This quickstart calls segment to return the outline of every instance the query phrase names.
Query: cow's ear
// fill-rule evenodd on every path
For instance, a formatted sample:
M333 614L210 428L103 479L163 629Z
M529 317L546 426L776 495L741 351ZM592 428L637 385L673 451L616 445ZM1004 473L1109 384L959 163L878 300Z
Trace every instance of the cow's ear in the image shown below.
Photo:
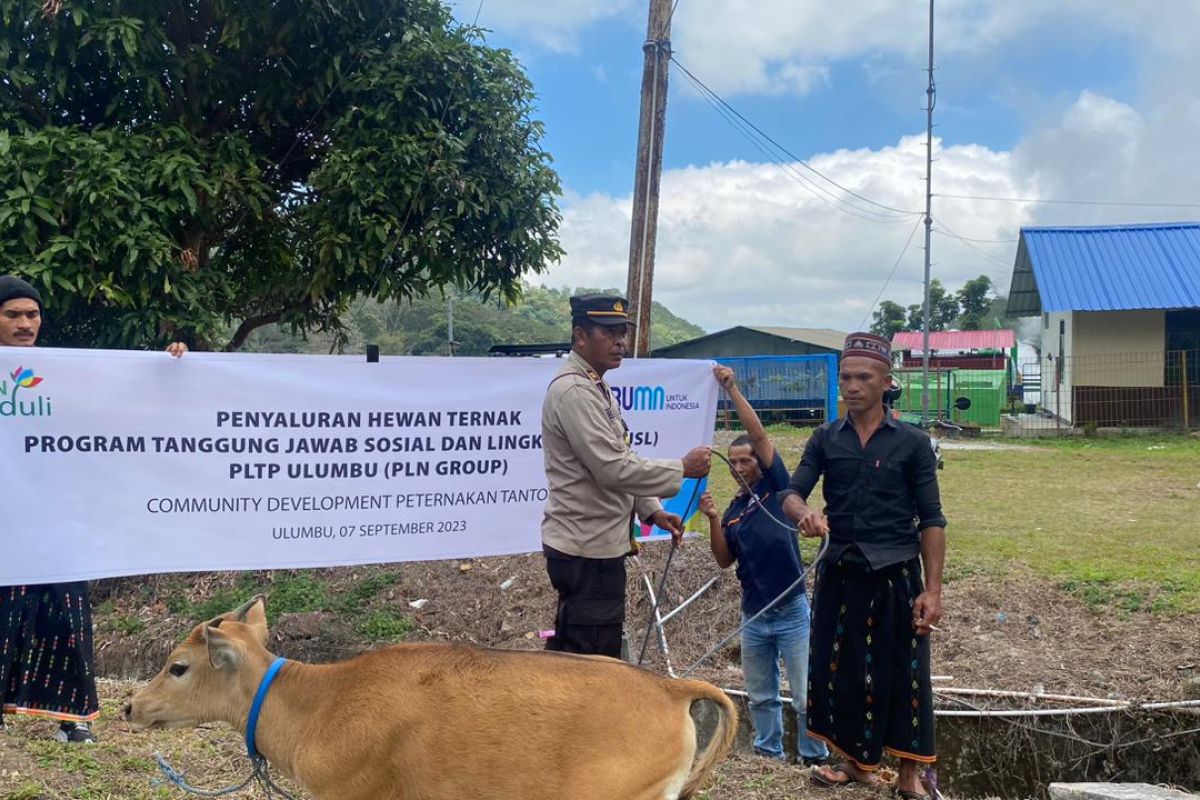
M250 621L249 616L256 610L262 614L265 622L265 606L266 596L262 594L258 594L253 597L234 610L220 615L219 619L245 623Z
M206 647L210 665L217 670L234 670L241 664L242 654L235 640L218 628L210 625L204 629L203 636Z
M265 606L266 596L259 594L249 603L240 620L248 626L254 634L258 642L265 647L268 640L268 624Z

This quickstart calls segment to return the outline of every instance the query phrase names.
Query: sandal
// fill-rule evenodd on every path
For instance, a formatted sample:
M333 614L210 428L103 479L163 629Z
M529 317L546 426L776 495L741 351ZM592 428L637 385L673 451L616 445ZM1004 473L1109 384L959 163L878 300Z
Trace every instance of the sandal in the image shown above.
M897 788L894 793L897 800L932 800L932 796L930 794L911 791Z
M871 786L878 785L881 780L873 773L868 773L870 776L869 780L860 780L854 777L854 770L849 763L843 762L832 766L828 765L817 766L811 773L810 778L815 785L827 788L835 788L847 786L856 783ZM835 777L841 775L841 779ZM907 798L903 800L911 800Z

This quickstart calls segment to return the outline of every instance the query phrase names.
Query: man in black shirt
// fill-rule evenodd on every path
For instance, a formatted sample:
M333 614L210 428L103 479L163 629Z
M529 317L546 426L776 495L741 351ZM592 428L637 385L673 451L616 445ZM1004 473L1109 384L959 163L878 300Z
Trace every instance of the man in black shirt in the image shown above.
M928 796L921 780L920 767L935 761L929 634L940 619L946 521L941 512L934 452L924 431L889 417L883 404L883 392L890 384L890 343L866 332L847 336L838 377L847 417L822 425L810 439L784 499L782 508L806 536L829 536L828 551L817 567L810 655L807 720L810 734L829 743L847 759L842 765L814 770L813 780L825 785L874 782L885 751L901 760L896 789L901 800L921 800ZM822 475L825 514L805 503Z

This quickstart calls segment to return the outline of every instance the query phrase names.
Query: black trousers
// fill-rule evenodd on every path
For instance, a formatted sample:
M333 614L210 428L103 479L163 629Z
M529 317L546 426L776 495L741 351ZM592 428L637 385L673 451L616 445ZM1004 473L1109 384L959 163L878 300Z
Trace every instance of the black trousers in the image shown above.
M547 640L546 649L553 651L604 655L620 659L625 608L626 572L625 557L598 559L572 556L543 544L548 576L559 597L555 622L555 634Z

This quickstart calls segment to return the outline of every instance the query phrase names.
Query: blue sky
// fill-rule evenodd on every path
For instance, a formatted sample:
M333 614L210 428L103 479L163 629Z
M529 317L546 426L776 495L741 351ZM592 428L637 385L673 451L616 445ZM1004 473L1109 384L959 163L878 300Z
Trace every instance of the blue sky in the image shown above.
M1186 0L1120 4L1097 0L940 0L938 6L935 194L1200 203L1197 160L1189 153L1200 130L1200 106L1188 78L1199 70L1200 5ZM916 218L868 219L821 199L794 177L803 167L775 165L723 120L673 68L668 117L655 297L711 331L734 324L789 325L851 329L868 319L876 295L912 303L920 293L921 231L908 240ZM671 31L676 57L727 101L802 160L874 200L906 210L923 207L926 4L918 0L861 0L837 6L812 0L680 0ZM554 285L624 285L647 0L484 0L479 19L493 45L511 48L524 64L539 96L539 113L562 183L564 261L533 280ZM1152 209L935 199L934 273L952 288L983 272L1006 290L1015 244L1018 228L1028 224L1098 224L1200 217L1200 208ZM821 191L864 207L827 183ZM465 16L473 18L478 3L470 0ZM964 243L957 236L990 241Z
M581 193L631 191L642 66L640 26L610 19L588 27L574 52L531 52L519 37L492 32L489 42L519 52L538 91L541 117L547 125L546 149L553 154L566 188ZM1136 96L1135 59L1118 34L1053 41L1061 31L1047 30L1016 42L1012 50L977 61L955 52L939 63L938 132L949 142L983 143L994 149L1011 149L1031 120L1076 97L1082 85L1126 102ZM725 100L800 157L843 148L878 148L924 128L925 76L922 66L896 57L846 58L829 63L829 79L803 96L767 96L731 92ZM731 127L691 88L683 74L672 72L664 169L733 159L760 160L763 154ZM676 58L691 69L687 53L677 51ZM706 83L718 76L696 75Z

